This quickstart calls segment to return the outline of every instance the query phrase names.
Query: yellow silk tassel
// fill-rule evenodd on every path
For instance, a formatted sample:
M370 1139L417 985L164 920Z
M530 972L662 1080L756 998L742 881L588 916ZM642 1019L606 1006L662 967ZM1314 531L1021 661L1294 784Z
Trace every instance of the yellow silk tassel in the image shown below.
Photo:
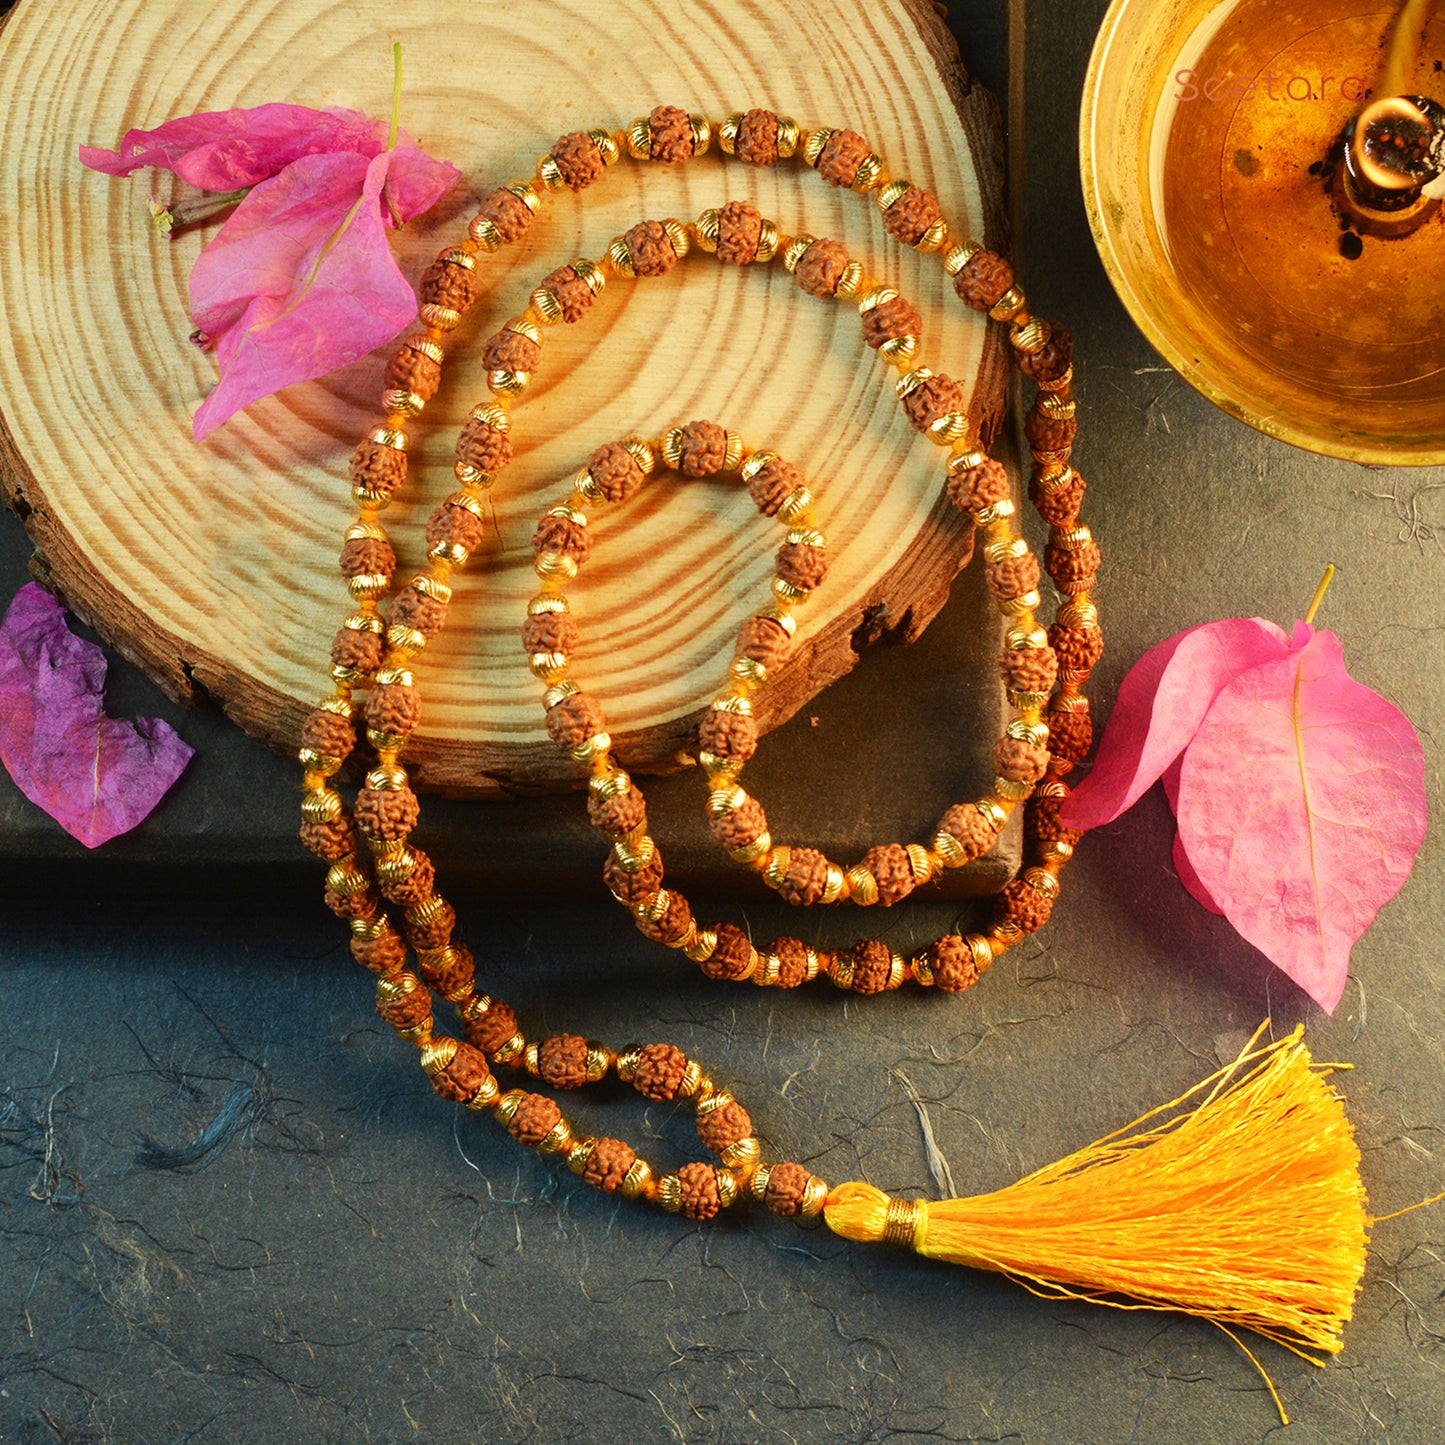
M926 1256L1005 1274L1039 1294L1095 1301L1121 1308L1183 1311L1228 1327L1243 1327L1297 1351L1337 1352L1365 1266L1368 1218L1356 1144L1339 1095L1325 1080L1332 1066L1313 1063L1299 1028L1281 1041L1258 1047L1266 1023L1234 1062L1179 1098L1092 1145L993 1194L935 1202L894 1200L865 1183L845 1183L830 1192L823 1211L829 1228L850 1240L904 1242Z

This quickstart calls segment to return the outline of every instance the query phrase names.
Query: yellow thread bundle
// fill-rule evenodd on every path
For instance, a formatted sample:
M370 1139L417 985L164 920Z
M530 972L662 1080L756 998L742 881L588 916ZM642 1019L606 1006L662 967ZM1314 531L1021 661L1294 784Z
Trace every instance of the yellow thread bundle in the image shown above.
M1358 1149L1339 1094L1325 1081L1332 1066L1314 1064L1298 1028L1283 1040L1258 1048L1259 1032L1235 1061L1185 1094L1108 1137L993 1194L922 1204L911 1245L925 1256L1003 1273L1037 1292L1130 1308L1176 1310L1250 1330L1297 1351L1337 1352L1364 1269L1368 1220ZM866 1184L846 1183L829 1193L824 1218L836 1233L860 1242L885 1238L889 1197Z

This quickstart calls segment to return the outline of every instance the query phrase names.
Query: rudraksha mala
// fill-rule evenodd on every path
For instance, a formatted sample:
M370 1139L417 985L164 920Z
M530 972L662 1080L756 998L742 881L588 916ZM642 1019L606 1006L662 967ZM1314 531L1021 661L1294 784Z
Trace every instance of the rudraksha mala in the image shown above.
M436 888L432 860L408 842L420 809L399 759L421 712L411 661L444 626L451 578L483 538L483 496L511 459L509 403L526 389L546 327L581 319L611 278L663 274L695 244L733 265L782 259L808 292L855 301L869 346L903 371L896 389L914 425L949 451L948 495L983 529L991 589L1012 622L1000 667L1017 718L1001 746L993 795L945 814L931 847L885 845L845 872L823 859L821 894L890 903L938 871L984 852L1013 808L1032 794L1025 830L1037 860L1006 888L987 934L947 937L905 971L947 990L966 986L1010 945L1045 922L1077 835L1057 821L1067 773L1090 745L1089 714L1080 690L1103 646L1091 594L1099 553L1077 518L1085 483L1068 464L1075 428L1069 335L1032 316L1004 258L951 238L936 197L904 180L891 180L865 139L848 130L801 130L792 120L758 108L713 124L666 105L615 134L600 128L564 135L538 163L536 176L489 193L460 245L442 252L421 279L421 331L404 341L386 367L382 422L359 445L350 462L357 519L347 530L340 566L355 605L332 643L333 692L303 723L303 842L328 863L326 902L350 926L352 955L377 976L377 1011L416 1047L435 1092L475 1110L491 1110L517 1140L559 1154L592 1185L705 1219L748 1191L781 1215L818 1214L829 1188L798 1163L765 1163L746 1111L671 1044L631 1045L620 1054L573 1034L528 1043L510 1006L477 992L471 950L451 938L456 914ZM491 401L474 409L457 442L456 489L427 524L427 568L397 594L385 619L378 604L391 590L398 560L378 516L406 475L406 427L438 389L446 337L476 298L476 260L524 235L547 192L585 189L622 157L672 166L708 149L715 132L724 153L761 167L798 154L830 184L876 195L888 232L921 252L938 252L961 300L1009 326L1014 359L1039 389L1025 423L1034 463L1030 494L1051 530L1044 565L1067 600L1048 635L1034 623L1039 569L1012 530L1007 472L969 444L958 384L914 366L919 314L831 241L785 236L745 200L704 212L694 223L643 221L612 241L600 260L577 259L546 276L525 310L485 343ZM597 770L589 806L607 836L640 927L654 937L697 935L688 952L723 975L787 985L819 971L823 960L784 946L759 958L739 930L697 930L666 890L641 891L649 866L640 796L601 763L611 742L563 689L549 708L549 730ZM550 1097L497 1084L487 1057L568 1090L614 1073L649 1098L691 1100L702 1142L721 1164L692 1163L658 1179L624 1141L577 1136ZM787 637L786 607L747 624L725 697L745 702ZM627 442L594 452L574 486L581 500L618 499L641 478L642 460ZM548 515L534 542L543 583L574 573L586 530L564 510ZM574 638L562 609L538 606L528 621L528 644L541 677L556 673ZM709 721L701 757L716 794L732 789L748 730ZM828 967L835 984L867 993L902 982L904 965L854 950ZM359 711L377 758L351 811L330 782L354 749ZM759 829L740 851L787 883L800 849L783 864ZM432 990L456 1007L463 1039L435 1035ZM687 440L710 457L719 439L703 428ZM711 713L746 718L746 707L724 704ZM798 584L780 571L777 601ZM363 709L353 699L357 686L370 687ZM714 811L736 820L742 804ZM398 930L384 904L403 912Z

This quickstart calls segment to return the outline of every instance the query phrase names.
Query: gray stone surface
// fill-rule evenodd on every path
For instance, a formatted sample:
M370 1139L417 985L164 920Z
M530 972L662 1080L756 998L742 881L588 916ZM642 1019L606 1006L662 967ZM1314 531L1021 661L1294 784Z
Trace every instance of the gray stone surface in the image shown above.
M203 899L135 842L72 872L59 850L12 877L0 914L0 1325L0 1440L491 1440L1201 1442L1263 1441L1279 1424L1253 1366L1217 1329L1186 1318L1039 1300L1002 1280L798 1230L755 1211L706 1227L607 1201L481 1121L439 1102L378 1019L334 920L280 877ZM781 995L713 986L636 936L619 915L559 889L534 900L458 899L488 987L516 1004L534 1036L569 1027L609 1041L670 1038L734 1087L776 1153L896 1191L935 1194L925 1124L962 1191L996 1188L1179 1093L1230 1055L1267 1013L1283 1031L1304 1020L1315 1055L1354 1064L1343 1079L1374 1211L1389 1213L1444 1188L1445 1082L1439 958L1445 861L1433 830L1408 885L1356 948L1346 999L1329 1019L1179 887L1170 864L1171 820L1158 792L1083 844L1051 924L963 997ZM1039 310L1075 327L1085 428L1078 455L1106 562L1100 593L1110 645L1094 691L1105 699L1142 649L1186 625L1222 615L1298 616L1328 560L1341 568L1320 621L1341 634L1354 675L1400 704L1422 732L1432 811L1442 804L1441 472L1368 471L1290 451L1221 416L1165 370L1119 309L1094 257L1076 188L1073 119L1100 0L1029 6L1027 135L1021 271ZM1290 1442L1432 1442L1445 1434L1445 1217L1440 1206L1380 1224L1344 1354L1321 1371L1268 1344L1256 1348L1293 1417ZM186 845L224 870L263 859L292 778L289 766L246 747L242 776L208 785ZM686 1117L621 1096L574 1110L594 1128L629 1135L664 1165L692 1154ZM1003 74L999 5L954 7L966 52ZM927 903L872 917L901 947L952 926L959 907ZM891 656L864 705L936 686L920 649ZM166 711L206 750L225 746L218 723L170 713L134 678L117 677L117 704ZM22 581L17 525L8 525L0 592ZM781 909L749 901L743 915L761 938L783 926ZM860 920L808 921L823 936L847 942Z

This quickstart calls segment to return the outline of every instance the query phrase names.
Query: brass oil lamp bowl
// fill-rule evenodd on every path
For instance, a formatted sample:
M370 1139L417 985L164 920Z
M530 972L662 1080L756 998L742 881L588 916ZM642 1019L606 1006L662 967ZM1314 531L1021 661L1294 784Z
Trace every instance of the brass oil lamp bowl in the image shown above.
M1445 464L1445 22L1445 1L1295 0L1114 0L1100 30L1087 77L1081 125L1082 173L1090 220L1106 268L1124 303L1149 340L1188 381L1233 416L1295 445L1364 463Z

